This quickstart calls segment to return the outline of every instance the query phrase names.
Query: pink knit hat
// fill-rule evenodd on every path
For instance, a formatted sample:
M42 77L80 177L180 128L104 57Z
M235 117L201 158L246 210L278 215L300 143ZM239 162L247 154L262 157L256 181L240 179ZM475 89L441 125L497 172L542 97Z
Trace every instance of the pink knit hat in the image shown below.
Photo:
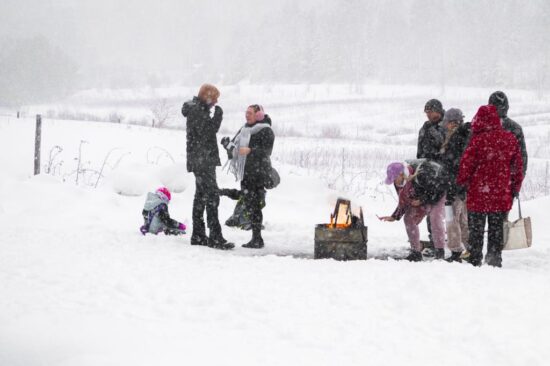
M171 200L171 194L169 190L165 187L161 187L156 190L156 193L162 195L169 201Z

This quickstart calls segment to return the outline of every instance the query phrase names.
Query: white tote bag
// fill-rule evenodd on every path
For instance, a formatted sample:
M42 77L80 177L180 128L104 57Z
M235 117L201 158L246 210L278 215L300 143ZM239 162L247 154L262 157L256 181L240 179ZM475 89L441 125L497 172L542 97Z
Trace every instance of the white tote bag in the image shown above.
M504 222L504 236L503 240L504 246L504 250L522 249L531 247L532 243L532 236L531 217L522 218L520 199L518 198L519 219L513 222L507 221Z

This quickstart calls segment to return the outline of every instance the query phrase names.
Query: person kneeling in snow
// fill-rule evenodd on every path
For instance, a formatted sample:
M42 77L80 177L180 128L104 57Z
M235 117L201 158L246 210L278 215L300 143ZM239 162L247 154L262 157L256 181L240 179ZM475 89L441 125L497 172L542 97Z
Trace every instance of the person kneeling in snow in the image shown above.
M444 205L446 192L448 184L448 177L442 165L436 162L427 160L422 162L416 166L398 162L391 163L387 168L387 176L385 183L394 185L399 197L398 206L391 216L381 217L380 220L390 222L398 220L404 216L404 221L412 252L405 259L411 261L422 261L422 246L420 242L419 228L418 226L425 216L430 217L435 250L435 259L444 259L445 231L444 221L445 217Z
M163 187L158 189L154 193L150 192L148 193L142 214L144 219L144 225L140 227L140 231L144 235L148 233L156 234L163 232L167 235L180 235L185 234L186 227L184 224L170 218L168 210L168 205L171 199L171 194L167 188Z

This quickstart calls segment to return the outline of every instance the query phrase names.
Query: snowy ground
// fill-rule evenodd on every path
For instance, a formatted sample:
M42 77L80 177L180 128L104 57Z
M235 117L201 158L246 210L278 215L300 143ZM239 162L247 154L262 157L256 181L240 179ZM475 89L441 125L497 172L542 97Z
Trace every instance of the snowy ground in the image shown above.
M301 168L281 158L275 163L283 178L281 186L267 194L265 248L256 252L239 247L229 253L189 246L189 237L141 236L138 230L145 192L163 183L176 191L170 209L173 216L189 224L194 183L184 165L185 132L120 125L44 120L42 165L50 165L51 174L32 177L33 120L0 119L0 228L0 365L21 366L235 364L295 365L378 364L397 365L547 365L550 359L547 337L550 331L550 285L550 231L544 227L550 196L524 202L523 213L532 217L535 231L533 249L504 253L504 269L435 262L409 263L373 259L386 253L404 253L408 245L402 223L379 223L374 215L390 213L396 201L374 176L369 194L352 194L329 189L314 168ZM369 229L369 261L343 263L330 260L313 261L313 225L326 221L337 196L352 197L352 204L363 207ZM308 145L297 136L277 139L275 155L287 151L282 147ZM250 233L224 227L224 236L238 244L248 241ZM222 198L220 218L225 219L233 209L233 202ZM119 148L110 155L97 189L93 187L106 155L114 148ZM219 170L220 186L235 187L234 181ZM75 183L79 144L83 139L78 187ZM49 164L48 153L56 144L64 149Z

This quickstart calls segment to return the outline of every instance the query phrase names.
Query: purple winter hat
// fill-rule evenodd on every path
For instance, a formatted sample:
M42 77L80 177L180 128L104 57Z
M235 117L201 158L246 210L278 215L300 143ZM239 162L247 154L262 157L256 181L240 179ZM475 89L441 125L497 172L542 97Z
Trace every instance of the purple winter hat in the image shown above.
M390 164L389 164L387 168L387 176L385 180L385 184L388 185L393 184L395 180L400 174L404 172L405 168L404 164L399 162L394 162Z

